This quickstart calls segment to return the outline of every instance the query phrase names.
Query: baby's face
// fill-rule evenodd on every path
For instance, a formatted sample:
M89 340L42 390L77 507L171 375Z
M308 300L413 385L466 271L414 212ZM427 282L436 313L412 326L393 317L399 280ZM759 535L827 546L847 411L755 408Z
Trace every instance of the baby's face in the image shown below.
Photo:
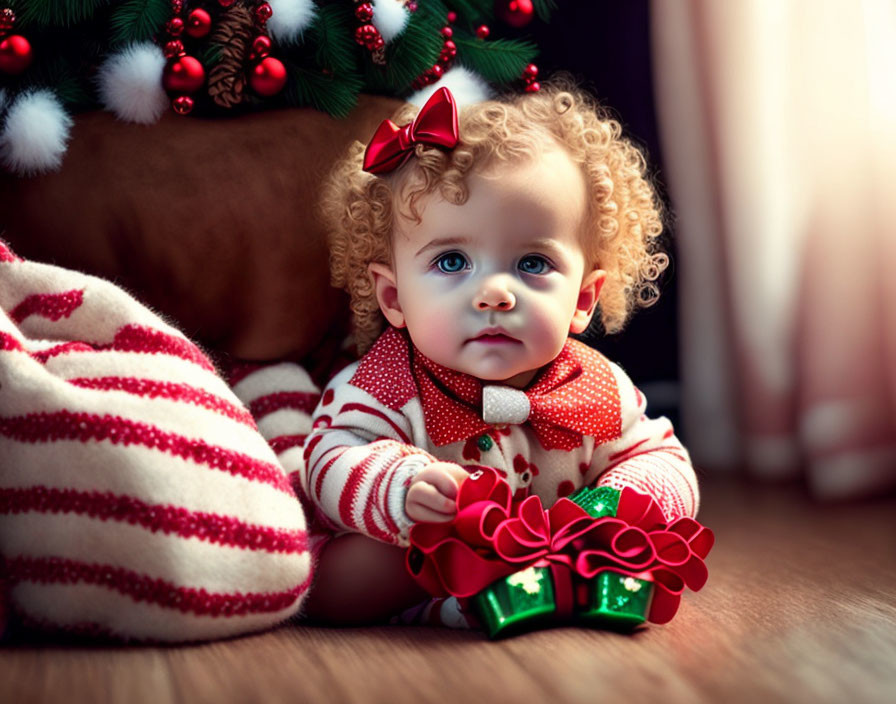
M559 354L570 331L581 332L590 320L604 273L587 266L579 238L586 207L586 185L581 171L563 151L554 148L533 161L503 165L486 173L470 176L468 201L460 206L448 203L435 192L422 201L422 223L399 216L393 242L394 269L390 270L397 291L388 291L388 283L378 282L381 307L391 323L407 327L414 345L433 361L484 380L497 381L522 387Z

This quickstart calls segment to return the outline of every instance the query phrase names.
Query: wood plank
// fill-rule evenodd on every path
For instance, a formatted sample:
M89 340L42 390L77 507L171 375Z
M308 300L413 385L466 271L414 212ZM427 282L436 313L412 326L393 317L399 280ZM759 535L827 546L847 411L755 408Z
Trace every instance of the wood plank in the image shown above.
M492 643L477 633L424 628L333 629L291 625L266 633L220 642L171 648L62 646L51 641L7 644L0 651L0 701L73 702L102 700L160 704L180 702L389 702L540 701L553 702L638 701L891 702L896 688L896 498L843 506L815 506L796 487L755 487L736 481L706 482L701 520L714 529L718 540L709 560L710 580L703 592L686 595L679 613L669 625L644 627L630 635L573 628L556 628Z

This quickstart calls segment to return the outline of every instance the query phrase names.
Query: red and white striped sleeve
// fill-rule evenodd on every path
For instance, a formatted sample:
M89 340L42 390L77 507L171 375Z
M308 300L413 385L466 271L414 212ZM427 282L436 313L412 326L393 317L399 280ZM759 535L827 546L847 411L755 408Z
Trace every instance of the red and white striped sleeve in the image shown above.
M304 466L303 447L311 428L311 414L321 397L320 392L308 373L302 366L291 362L280 362L267 364L238 363L229 370L228 379L236 396L246 405L255 421L260 432L277 455L281 465L286 471L294 488L298 487Z
M313 417L313 429L305 445L305 467L302 490L326 517L334 530L358 532L383 542L404 546L408 545L408 532L412 522L405 512L404 502L411 481L424 467L436 461L433 456L416 446L423 428L423 419L418 400L413 399L398 412L379 402L367 392L348 383L358 366L352 364L330 382Z
M275 453L280 464L287 473L291 487L298 497L307 520L309 550L315 564L333 529L305 494L302 484L305 469L304 446L312 426L312 413L321 398L320 391L305 368L293 362L255 363L238 362L232 365L227 376L235 394L249 409L257 424L260 432Z
M696 476L687 451L675 435L671 422L665 417L651 419L646 414L647 400L618 365L610 363L618 385L621 410L621 438L596 446L589 472L590 484L597 486L609 486L619 489L628 487L651 496L658 502L668 520L683 516L695 517L699 507L699 494Z

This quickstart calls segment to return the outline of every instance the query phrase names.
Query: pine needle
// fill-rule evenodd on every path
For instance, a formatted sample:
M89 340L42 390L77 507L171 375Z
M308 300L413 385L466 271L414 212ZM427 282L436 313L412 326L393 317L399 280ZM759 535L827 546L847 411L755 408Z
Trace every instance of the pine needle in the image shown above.
M447 5L458 14L458 16L466 19L469 24L471 29L476 25L486 21L490 21L493 17L493 3L488 1L482 2L476 2L476 0L447 0Z
M30 25L41 27L69 27L92 17L98 9L109 4L111 0L29 0L25 3L20 0L16 5L16 11L17 25L24 28Z
M455 36L454 40L458 48L457 61L474 71L490 82L502 84L509 83L521 77L524 68L536 58L538 51L536 45L528 41L500 39L486 41Z
M549 21L551 13L557 8L556 0L533 0L534 9L540 20L547 23Z
M363 85L361 80L355 75L336 76L323 74L316 70L287 63L289 79L283 96L288 104L298 107L312 107L338 118L346 117L355 106Z
M388 46L385 66L379 66L369 61L365 64L366 87L371 91L400 94L406 91L417 77L435 64L441 51L444 40L439 31L445 22L444 17L438 16L429 11L421 4L416 12L412 14L406 28L398 38Z
M171 14L170 3L165 0L124 0L112 13L109 24L110 28L110 43L114 46L119 46L130 43L148 41L158 33Z
M320 7L315 20L309 31L310 44L316 45L315 60L319 66L329 69L335 74L343 74L356 73L358 69L356 57L358 52L353 37L355 22L351 11L352 5L344 4L331 4Z

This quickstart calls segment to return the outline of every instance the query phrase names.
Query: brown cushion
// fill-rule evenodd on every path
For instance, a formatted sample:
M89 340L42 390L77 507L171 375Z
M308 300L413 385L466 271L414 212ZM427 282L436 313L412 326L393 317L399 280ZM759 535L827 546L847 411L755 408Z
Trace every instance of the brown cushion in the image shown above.
M22 180L0 175L0 234L19 255L112 279L150 306L172 319L192 338L214 350L249 359L300 358L317 348L330 330L343 328L347 315L346 297L329 285L325 236L315 209L322 177L352 139L368 140L381 120L401 104L390 98L364 96L352 115L340 121L310 109L266 111L233 118L203 119L166 114L155 126L122 123L104 111L77 115L69 148L60 172Z

